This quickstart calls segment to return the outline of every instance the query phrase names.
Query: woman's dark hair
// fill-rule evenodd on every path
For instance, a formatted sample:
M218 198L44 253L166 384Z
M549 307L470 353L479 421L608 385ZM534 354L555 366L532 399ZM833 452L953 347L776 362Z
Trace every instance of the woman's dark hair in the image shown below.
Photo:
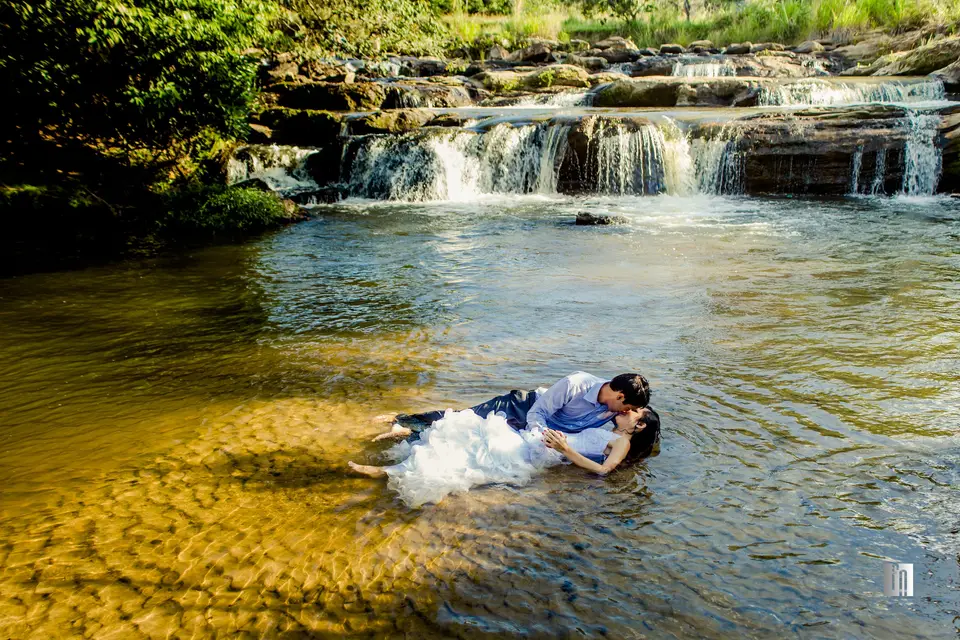
M638 420L637 429L631 437L628 455L628 459L634 459L649 455L660 438L660 431L661 427L659 414L651 407L647 406L641 413L640 419ZM641 429L641 424L646 425Z
M611 380L609 384L611 390L624 394L624 403L638 408L642 408L648 405L650 397L650 392L648 382L642 375L634 373L619 374Z

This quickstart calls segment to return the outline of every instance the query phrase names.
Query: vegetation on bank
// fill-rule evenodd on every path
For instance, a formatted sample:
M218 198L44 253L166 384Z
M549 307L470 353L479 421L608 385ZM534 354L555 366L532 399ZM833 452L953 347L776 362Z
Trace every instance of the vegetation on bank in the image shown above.
M79 241L104 252L157 247L187 238L222 237L268 227L290 217L290 212L273 194L224 187L224 155L249 136L248 118L256 107L262 61L284 51L303 58L346 57L378 58L393 54L483 56L493 43L516 48L530 37L597 40L612 35L627 35L639 46L709 39L719 46L733 41L778 41L789 43L820 35L846 41L856 32L877 28L895 31L931 24L952 32L960 18L960 0L575 0L384 0L374 3L357 0L38 0L0 0L0 79L7 90L6 117L0 120L0 209L7 230L0 248L8 258L43 243L55 247Z
M937 27L949 32L955 31L960 20L960 0L744 0L682 0L659 2L636 0L580 0L574 3L530 0L516 3L513 9L498 15L459 11L444 16L454 42L468 42L478 39L502 41L513 47L529 36L565 41L574 38L595 41L614 35L626 36L640 47L656 47L664 43L688 44L698 40L709 40L720 46L736 42L779 42L787 44L825 37L841 42L849 41L858 34L877 29L895 32L926 27Z

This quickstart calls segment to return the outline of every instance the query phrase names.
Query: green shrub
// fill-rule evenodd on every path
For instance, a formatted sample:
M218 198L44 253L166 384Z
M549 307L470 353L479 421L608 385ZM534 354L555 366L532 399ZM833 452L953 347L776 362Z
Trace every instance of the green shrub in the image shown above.
M180 235L185 234L217 235L259 231L281 224L287 217L283 204L276 194L252 188L235 188L219 186L189 188L173 196L169 216L162 226Z

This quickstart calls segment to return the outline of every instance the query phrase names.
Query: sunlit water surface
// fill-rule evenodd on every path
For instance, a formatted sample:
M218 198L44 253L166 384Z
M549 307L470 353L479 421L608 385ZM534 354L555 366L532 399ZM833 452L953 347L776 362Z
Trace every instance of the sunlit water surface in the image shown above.
M351 203L317 209L317 218L242 246L216 247L175 258L0 280L0 628L4 637L334 637L486 637L492 635L543 637L954 637L960 625L958 558L960 455L960 204L947 199L814 201L651 197L589 200L526 198L451 205ZM665 429L659 454L602 480L570 467L553 470L525 487L487 487L417 510L405 508L379 482L344 474L347 459L376 462L386 446L370 444L381 413L471 404L506 390L548 384L578 368L604 375L637 369L649 377ZM898 600L880 595L883 559L914 562L916 597ZM579 210L628 216L629 226L575 227L571 220Z

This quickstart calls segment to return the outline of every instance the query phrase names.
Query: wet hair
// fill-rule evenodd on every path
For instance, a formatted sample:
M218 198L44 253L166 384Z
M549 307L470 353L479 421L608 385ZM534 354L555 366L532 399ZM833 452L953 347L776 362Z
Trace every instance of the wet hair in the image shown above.
M649 455L659 440L661 427L659 414L651 407L647 406L642 412L637 424L637 430L632 434L630 442L630 447L627 458L634 459ZM641 423L644 427L641 429Z
M650 397L650 392L648 382L642 375L634 373L619 374L609 382L610 387L613 391L624 394L624 403L638 408L643 408L648 405Z

